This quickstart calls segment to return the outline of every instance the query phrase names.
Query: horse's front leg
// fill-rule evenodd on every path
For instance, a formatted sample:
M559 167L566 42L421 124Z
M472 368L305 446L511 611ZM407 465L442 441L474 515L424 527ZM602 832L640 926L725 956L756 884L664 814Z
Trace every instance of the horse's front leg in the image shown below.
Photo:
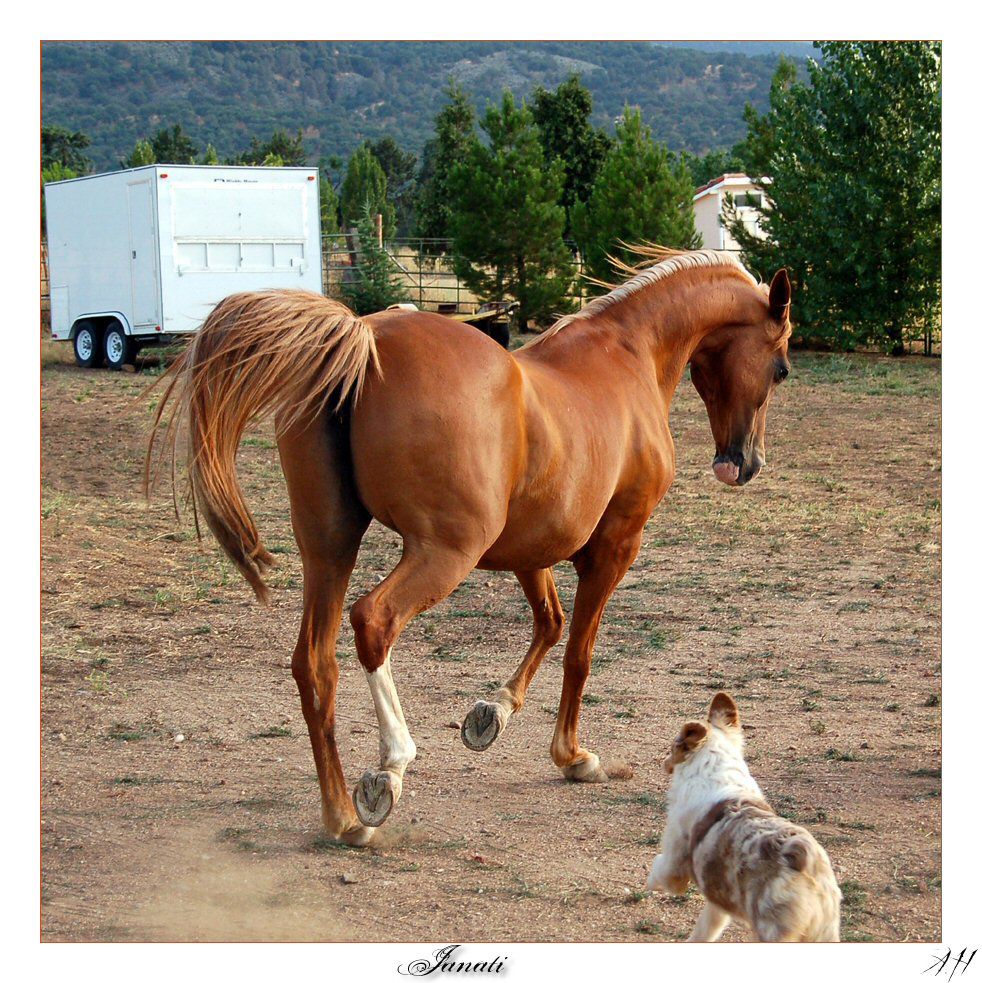
M564 675L561 699L551 749L552 759L568 780L592 782L606 781L607 777L597 755L580 746L577 737L578 718L584 689L589 674L594 644L606 603L636 556L641 543L641 529L625 528L625 522L601 522L591 541L572 559L579 577L570 630L564 657Z
M474 751L485 751L505 728L509 717L521 709L531 680L546 654L562 637L564 618L551 568L532 571L516 571L516 576L522 587L532 611L534 622L533 638L525 657L510 679L494 695L490 701L479 700L466 717L461 728L461 737L465 746Z

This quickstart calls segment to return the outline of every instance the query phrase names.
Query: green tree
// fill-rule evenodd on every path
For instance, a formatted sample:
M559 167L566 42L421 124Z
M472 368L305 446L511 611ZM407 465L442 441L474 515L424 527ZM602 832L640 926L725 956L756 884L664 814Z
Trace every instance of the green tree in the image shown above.
M394 235L396 224L395 209L387 197L387 183L385 175L379 162L367 145L362 145L352 155L348 162L340 195L340 211L345 227L350 228L358 223L366 207L371 215L379 214L383 215L383 235L388 236Z
M737 152L736 148L729 150L710 151L700 157L684 151L679 154L679 160L685 164L691 176L695 188L699 188L707 184L711 181L727 173L741 173L745 171L746 165Z
M392 137L387 136L375 141L368 141L367 146L378 161L385 175L387 184L387 197L394 207L396 216L395 230L398 235L407 235L412 227L414 220L415 192L417 159L414 154L403 151Z
M72 177L87 174L91 169L91 162L82 152L90 143L90 137L79 131L72 131L60 126L41 126L41 164L42 170L58 165L73 172Z
M337 235L340 229L339 218L339 199L332 183L324 177L323 170L319 182L321 236Z
M79 175L76 171L64 165L59 161L55 160L43 169L41 173L42 181L42 188L45 183L66 180L78 177Z
M623 121L617 127L616 140L598 174L589 201L576 203L572 217L573 234L581 253L586 275L605 281L610 275L609 254L630 262L633 257L624 244L651 242L675 248L694 248L698 242L692 207L693 185L688 171L684 164L673 159L664 146L653 142L649 128L642 124L640 110L626 108Z
M352 272L353 278L342 286L342 300L359 315L369 314L408 300L408 292L405 284L401 282L392 259L387 252L376 240L373 217L375 213L366 205L357 224L357 266Z
M329 158L321 157L318 162L321 230L322 236L330 236L337 235L340 230L340 203L337 190L340 183L336 176L342 169L343 163L338 156L333 155Z
M780 113L793 111L793 98L799 86L795 64L782 56L771 80L769 88L769 111L761 114L749 103L744 106L743 118L747 127L747 136L733 147L733 153L745 162L745 170L749 175L757 177L769 174L776 147L775 135Z
M532 319L542 321L569 309L568 294L573 276L571 258L562 238L566 215L560 201L563 184L562 162L547 163L531 111L516 107L512 93L505 91L500 109L489 106L481 125L489 137L489 147L473 141L465 158L450 173L450 194L456 206L451 225L457 252L456 272L471 289L484 299L500 300L510 296L519 302L517 320L524 331Z
M253 166L306 166L306 152L304 148L302 131L298 130L295 137L291 137L285 130L275 130L268 141L260 142L257 138L253 138L249 149L241 155L235 163Z
M161 129L149 140L154 156L154 162L164 164L193 164L198 152L191 140L183 131L180 123L176 123L172 129Z
M477 141L475 130L475 109L467 95L452 78L443 91L448 101L435 119L435 136L425 144L417 186L415 228L416 236L431 239L448 239L452 236L451 227L454 205L451 187L451 174L457 163L468 155ZM442 251L437 243L428 247L437 253Z
M593 127L588 120L593 110L592 96L574 73L558 86L554 93L540 87L533 94L531 112L538 127L546 161L561 160L564 167L564 183L561 201L567 213L567 224L563 234L570 233L569 216L577 200L589 200L596 176L612 144L611 138L604 132Z
M937 319L940 298L941 217L940 212L940 44L924 42L821 42L823 61L809 63L810 85L806 86L787 74L771 90L771 110L764 117L749 113L747 142L757 171L771 177L761 224L769 239L763 243L749 236L728 208L726 218L747 259L765 276L782 264L791 270L796 288L796 320L804 336L845 348L872 344L899 355L905 348L905 337Z
M139 139L136 143L133 150L128 157L120 162L121 168L125 169L139 167L149 165L156 163L156 157L150 142L144 139Z

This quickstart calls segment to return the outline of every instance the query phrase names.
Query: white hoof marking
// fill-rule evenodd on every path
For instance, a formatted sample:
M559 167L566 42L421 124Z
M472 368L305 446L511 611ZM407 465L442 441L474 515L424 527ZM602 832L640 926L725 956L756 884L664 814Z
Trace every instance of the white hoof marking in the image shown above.
M389 657L377 671L366 674L376 711L379 727L380 765L382 769L392 772L401 777L409 763L415 759L416 747L408 730L392 675L390 660Z

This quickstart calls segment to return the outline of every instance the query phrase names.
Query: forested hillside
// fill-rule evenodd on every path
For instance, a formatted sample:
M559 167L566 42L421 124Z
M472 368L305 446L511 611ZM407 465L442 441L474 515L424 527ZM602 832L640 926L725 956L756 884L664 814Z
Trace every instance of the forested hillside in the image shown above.
M766 108L769 84L779 57L777 53L754 56L634 42L491 43L463 42L52 42L42 45L42 122L84 132L92 139L87 152L96 170L114 169L139 140L178 122L202 152L210 142L222 160L242 154L253 139L266 140L275 129L302 132L309 163L334 153L346 158L363 140L391 136L403 149L419 154L432 132L433 119L445 101L442 90L451 75L472 95L478 108L500 99L502 88L510 88L520 100L540 85L551 89L574 71L594 95L594 124L610 131L626 105L638 106L655 139L673 149L702 153L732 145L746 134L741 116L745 103Z

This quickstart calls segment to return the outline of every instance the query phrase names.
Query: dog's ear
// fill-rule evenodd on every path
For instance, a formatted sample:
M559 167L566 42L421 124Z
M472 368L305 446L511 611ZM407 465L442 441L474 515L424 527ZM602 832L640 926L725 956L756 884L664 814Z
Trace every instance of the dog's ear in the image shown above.
M706 726L699 722L688 722L682 728L679 734L674 740L670 751L664 762L664 770L671 775L675 766L681 764L705 739L708 733Z
M701 723L695 721L685 724L674 743L676 750L684 756L694 751L705 738L707 734L707 728Z
M740 728L740 721L739 714L735 702L726 692L718 692L713 699L709 711L709 722L715 726L722 728Z

